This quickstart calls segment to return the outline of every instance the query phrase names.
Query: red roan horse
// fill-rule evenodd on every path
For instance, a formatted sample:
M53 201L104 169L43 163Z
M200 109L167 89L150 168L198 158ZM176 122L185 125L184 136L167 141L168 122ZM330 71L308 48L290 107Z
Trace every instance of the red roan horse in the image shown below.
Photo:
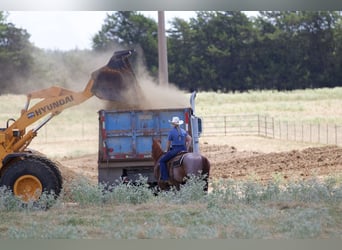
M180 185L186 181L186 178L192 175L197 176L201 175L206 182L204 187L204 191L208 191L208 183L210 168L210 164L209 160L205 157L198 153L186 152L179 154L170 160L167 165L168 166L169 176L171 182L176 188L178 190L180 189ZM160 182L160 168L159 161L164 153L162 149L161 144L159 139L153 139L152 148L152 157L154 161L154 174L157 181L158 179L158 185L161 190L165 190L169 188L166 184ZM178 165L173 163L178 162Z

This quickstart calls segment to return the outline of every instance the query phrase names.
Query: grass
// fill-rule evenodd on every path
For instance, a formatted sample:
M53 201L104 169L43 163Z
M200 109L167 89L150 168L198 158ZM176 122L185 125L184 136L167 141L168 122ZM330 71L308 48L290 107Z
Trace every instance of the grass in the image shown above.
M195 111L198 116L233 114L242 114L251 113L255 114L268 115L280 121L293 121L317 124L321 123L342 124L342 88L303 90L299 90L286 92L268 91L253 91L246 93L228 93L198 92L196 98L196 106ZM55 117L38 131L38 135L32 142L30 147L42 152L52 158L58 159L67 156L76 157L83 154L96 153L98 146L98 110L105 108L107 103L94 97L79 105L63 111L62 113ZM26 97L22 95L4 95L0 97L1 106L0 109L1 128L6 126L6 121L10 118L18 119L20 116L20 111L24 106L26 101ZM69 144L76 141L79 147L74 147L70 148ZM58 147L53 146L63 142L68 142L68 146L63 144Z
M106 188L93 184L86 179L80 178L64 185L70 192L63 191L59 199L55 202L48 196L44 196L38 203L23 205L6 190L0 189L0 239L161 239L169 238L180 239L335 239L342 239L342 176L336 175L323 180L312 179L304 182L282 182L283 178L276 176L266 185L262 185L252 180L241 182L230 180L219 180L213 184L212 191L206 195L201 192L201 180L192 179L180 192L168 192L156 196L146 186L143 179L140 186L118 185L109 192ZM196 112L198 116L220 114L259 113L290 120L342 123L342 87L332 89L304 90L288 92L265 91L233 94L197 93L196 104ZM77 107L66 110L42 128L30 146L54 158L73 157L97 152L98 121L97 112L103 104L94 98ZM18 119L21 109L25 103L25 96L1 96L0 118L4 122L0 127L5 127L7 119L12 118ZM281 150L285 150L293 145L282 142ZM246 144L250 143L249 137Z
M1 218L0 239L137 239L269 239L342 239L342 192L341 179L330 177L323 181L311 180L304 183L281 183L277 179L264 186L251 181L239 182L232 180L219 180L208 195L200 191L203 184L202 180L193 178L178 192L174 191L166 192L156 196L144 184L144 180L137 186L119 184L110 192L105 188L90 184L84 179L79 179L71 183L73 190L70 196L63 196L48 210L40 210L36 207L6 206L7 202L1 199L0 204ZM6 192L2 191L1 197L9 199L16 199L12 196L6 196Z
M197 112L199 116L222 114L238 114L251 113L271 116L279 120L288 121L294 121L311 122L315 123L322 122L335 123L342 124L342 111L338 108L342 103L342 87L335 88L329 88L300 90L284 92L272 91L253 91L245 93L214 93L212 92L198 93L196 101L197 105Z

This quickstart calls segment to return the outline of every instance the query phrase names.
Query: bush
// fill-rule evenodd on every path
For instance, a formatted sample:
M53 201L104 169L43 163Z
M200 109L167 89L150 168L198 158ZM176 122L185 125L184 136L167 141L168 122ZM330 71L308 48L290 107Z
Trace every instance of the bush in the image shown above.
M147 180L141 176L139 180L135 183L120 183L110 186L99 184L100 185L92 184L85 178L81 178L76 180L71 183L71 197L72 201L76 202L83 206L86 205L94 205L115 204L125 203L136 204L140 204L150 200L153 196L152 190L148 188Z
M32 201L24 202L19 198L14 195L11 190L10 190L5 187L0 187L0 211L19 211L26 210L30 211L35 210L45 210L51 207L56 204L56 201L55 196L53 193L49 193L43 192L38 201Z
M177 191L175 188L171 188L171 190L167 192L160 192L158 197L164 201L179 204L185 204L201 200L204 198L207 193L208 192L204 191L204 187L206 184L205 177L201 176L198 176L192 175L190 176L189 176L185 184L180 186L180 190Z
M138 180L134 183L120 183L116 185L110 186L104 194L105 202L108 203L114 203L118 204L122 203L137 204L141 204L150 201L154 197L153 190L149 188L149 186L147 182L147 178L140 176Z

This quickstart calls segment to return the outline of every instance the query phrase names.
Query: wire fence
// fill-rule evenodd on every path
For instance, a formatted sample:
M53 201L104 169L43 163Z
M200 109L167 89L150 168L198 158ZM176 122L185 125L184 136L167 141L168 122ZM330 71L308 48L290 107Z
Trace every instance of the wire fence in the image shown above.
M312 143L342 145L342 126L334 124L322 124L320 123L314 124L302 122L292 122L277 120L272 117L256 114L244 114L240 115L208 116L202 116L203 129L202 136L214 136L239 135L252 135L263 136L271 138Z
M342 145L342 125L317 123L313 124L297 121L293 122L277 120L272 117L258 114L241 114L238 115L201 116L203 130L201 136L217 136L240 135L252 135L285 140L324 144ZM99 133L98 127L98 123L90 123L81 119L66 127L63 123L52 123L42 128L39 132L39 137L34 141L46 143L60 141L67 141L88 140L97 141Z

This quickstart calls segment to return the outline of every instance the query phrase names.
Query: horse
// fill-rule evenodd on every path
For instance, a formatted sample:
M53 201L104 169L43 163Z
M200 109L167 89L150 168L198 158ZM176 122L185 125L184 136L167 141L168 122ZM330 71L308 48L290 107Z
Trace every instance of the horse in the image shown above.
M210 163L208 159L204 156L198 153L190 152L181 152L173 158L167 163L171 185L174 186L179 191L181 184L185 183L187 178L191 176L201 176L205 182L204 188L203 188L206 193L208 190L208 184L210 169ZM171 187L160 180L160 167L159 162L161 158L165 153L161 146L161 140L153 138L152 149L152 157L154 161L154 175L158 183L159 190L167 190Z

